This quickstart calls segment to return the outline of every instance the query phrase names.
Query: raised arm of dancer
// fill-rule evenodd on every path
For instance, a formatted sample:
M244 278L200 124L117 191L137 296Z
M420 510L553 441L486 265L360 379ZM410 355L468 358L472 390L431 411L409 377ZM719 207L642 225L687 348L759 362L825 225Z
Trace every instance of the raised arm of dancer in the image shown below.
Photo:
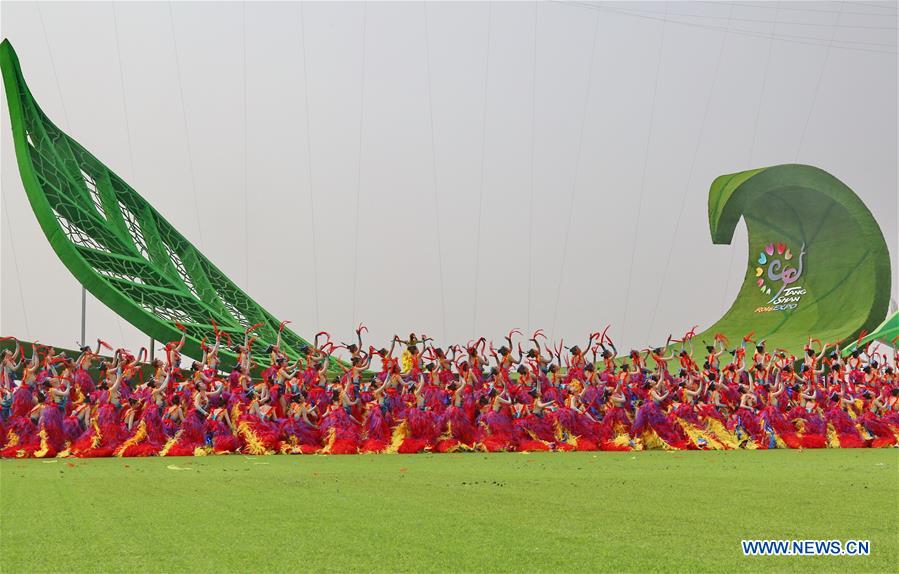
M123 377L123 373L121 367L116 367L115 378L113 383L109 389L110 393L117 393L122 381Z
M89 348L83 348L80 353L74 362L76 368L80 367L87 356L89 356L91 352Z
M215 391L207 391L206 396L208 398L215 399L219 397L222 393L224 389L224 384L223 386L220 381Z
M697 390L685 389L684 390L685 395L692 400L701 394L702 386L702 381L700 381L700 385Z
M69 384L67 380L55 378L53 380L65 387L63 389L59 389L52 387L49 390L52 397L59 398L66 397L69 392Z
M583 351L585 355L587 351L591 349L594 340L597 336L597 334L595 333L590 333L588 340L588 341L585 347L583 347L584 351Z
M321 367L316 371L320 378L320 376L326 375L328 367L328 362L327 357L326 357L322 359Z
M744 408L751 411L755 411L752 394L746 393L741 397L740 404L740 408Z
M322 347L323 346L318 343L322 335L325 335L327 338L325 345L326 345L331 336L325 332L318 332L315 336L311 347L308 352L308 356L316 360L323 354Z
M312 422L308 416L309 410L306 408L302 408L299 412L300 417L304 422L317 430L318 426Z
M529 340L534 343L537 354L542 354L542 350L539 341L537 337L533 337Z
M340 394L343 405L348 406L353 406L359 404L359 398L357 397L352 400L350 400L345 388L342 389Z
M776 386L776 390L769 393L770 398L771 397L777 397L781 395L785 391L785 387L783 381L779 379L778 378L778 382Z
M489 347L489 353L493 358L497 366L500 367L502 363L498 355L496 350L494 348L491 340ZM489 365L489 361L485 361L485 364Z
M388 357L392 357L393 353L394 352L396 343L399 341L399 337L395 334L394 337L388 350L387 355Z
M16 340L16 349L14 353L9 357L10 363L10 368L13 372L17 370L22 366L24 360L22 350L21 344ZM18 361L16 360L18 357Z
M16 361L22 354L22 347L20 341L16 340L15 343L15 350L10 357L11 362L12 361Z
M303 359L302 355L298 355L297 359L287 368L295 372L305 370L305 362Z
M661 357L661 361L668 361L673 359L677 356L673 348L670 349L670 355ZM668 338L665 345L663 349L668 349L672 340L672 335L669 334Z
M355 331L357 338L358 347L360 350L363 349L363 342L361 332L362 334L363 327L360 325Z
M212 382L214 381L214 376L210 376L205 373L201 370L198 374L201 381L208 385Z
M203 395L201 392L196 392L193 398L193 404L194 408L205 416L208 416L208 412L203 407L202 401Z
M182 331L182 335L179 341L175 346L174 349L180 351L181 351L185 343L186 339L186 332Z
M166 375L164 379L160 385L155 389L154 388L153 394L156 395L164 396L165 393L170 383L172 375L170 371L166 371Z
M389 383L390 378L388 376L381 385L375 388L372 392L373 396L377 399L380 399L383 395Z
M29 362L29 367L33 370L37 368L40 362L40 359L38 351L38 344L34 343L32 346L32 355Z
M369 368L371 363L371 353L361 352L365 359L360 359L360 363L358 367L361 372Z
M602 350L605 359L605 354L608 353L608 358L613 361L618 355L617 349L615 347L610 341L609 344L612 350L610 352L604 343L600 343L600 347Z
M516 361L513 355L513 351L515 350L515 346L513 344L511 333L504 338L508 342L509 356L515 363L520 363L522 359L522 349L520 343L518 345L518 351L519 357ZM516 333L517 331L512 330Z

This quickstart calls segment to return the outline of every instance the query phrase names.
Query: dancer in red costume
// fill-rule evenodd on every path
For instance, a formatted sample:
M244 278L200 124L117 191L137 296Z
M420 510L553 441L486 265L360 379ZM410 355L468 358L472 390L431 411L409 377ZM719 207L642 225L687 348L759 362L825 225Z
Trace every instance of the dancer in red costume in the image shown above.
M648 379L650 387L647 399L637 410L631 434L635 439L641 438L644 448L681 449L688 448L687 441L681 430L668 419L662 409L670 394L663 381L653 375Z
M555 438L553 426L553 421L548 410L556 405L553 401L543 402L538 385L528 392L532 400L529 406L524 409L524 415L515 420L515 440L519 451L548 451L555 449Z
M320 426L324 443L323 453L330 454L354 454L358 452L361 435L361 422L350 416L347 409L340 404L341 398L344 393L342 389L335 391L335 401L331 403L322 419Z
M726 355L728 340L719 334L699 362L693 358L692 331L668 345L632 352L630 361L621 362L607 330L589 335L586 348L549 342L540 330L529 337L533 347L525 353L511 331L498 349L485 338L439 348L425 335L394 337L388 349L362 348L362 324L356 330L356 342L341 347L332 343L327 333L319 333L314 344L289 350L280 339L263 353L264 367L254 360L252 327L246 330L243 344L230 347L237 354L235 364L222 373L222 333L216 326L202 358L183 374L178 367L185 338L166 345L166 358L142 367L143 350L137 356L99 341L96 350L83 347L76 360L36 343L25 361L21 344L0 354L0 455L7 457L163 456L236 453L267 454L453 452L478 449L489 451L679 449L888 447L899 444L899 383L887 355L875 347L855 349L843 364L839 345L810 338L801 358L777 349L767 353L764 341L757 342L751 361L745 355L752 333ZM371 375L367 370L376 354L382 363L381 373ZM402 362L392 357L396 343L405 345ZM335 360L331 353L346 348L347 364ZM102 346L112 353L112 359L98 358ZM676 373L669 365L676 356L681 367Z
M284 422L281 431L283 439L282 452L289 452L295 454L315 454L321 447L321 437L318 426L314 421L316 414L314 410L305 400L305 395L301 392L292 396L288 416Z
M488 452L500 452L514 449L514 431L512 418L508 407L512 402L505 393L494 388L489 391L487 395L481 398L481 403L483 410L478 422L481 433L480 445Z

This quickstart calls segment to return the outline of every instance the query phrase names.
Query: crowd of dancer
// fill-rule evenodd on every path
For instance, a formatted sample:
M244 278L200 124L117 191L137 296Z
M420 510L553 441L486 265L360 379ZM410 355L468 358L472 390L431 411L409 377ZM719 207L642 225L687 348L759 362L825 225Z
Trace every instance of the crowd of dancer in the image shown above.
M842 356L839 344L810 339L801 358L746 336L737 345L718 335L696 356L692 332L661 347L620 355L607 331L590 334L583 347L550 344L540 330L528 338L514 329L498 348L484 339L440 349L428 336L393 337L388 348L364 347L361 324L352 344L337 345L323 332L310 345L288 351L279 342L261 350L248 331L243 343L229 347L238 358L232 371L221 371L219 355L223 342L218 330L201 359L182 369L184 339L165 345L165 358L145 362L144 349L136 357L124 349L110 350L111 358L101 357L102 340L95 349L82 347L77 358L34 343L29 356L20 343L0 354L0 457L44 457L173 456L239 453L259 455L276 453L321 454L501 451L875 447L897 446L899 434L899 382L887 355L870 347ZM331 354L344 348L349 360L334 361ZM256 364L260 349L266 368Z

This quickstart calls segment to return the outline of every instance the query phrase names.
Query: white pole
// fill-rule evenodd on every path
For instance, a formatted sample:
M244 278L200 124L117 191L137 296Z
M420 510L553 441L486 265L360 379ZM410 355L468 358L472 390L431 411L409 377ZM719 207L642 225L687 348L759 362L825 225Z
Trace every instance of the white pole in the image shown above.
M82 346L86 345L86 290L82 285L81 298L81 323L80 340Z

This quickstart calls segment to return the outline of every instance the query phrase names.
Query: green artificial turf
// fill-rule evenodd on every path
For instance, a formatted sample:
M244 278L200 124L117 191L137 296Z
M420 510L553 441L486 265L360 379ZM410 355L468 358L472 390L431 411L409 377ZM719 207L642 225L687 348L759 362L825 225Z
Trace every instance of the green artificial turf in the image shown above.
M899 556L897 505L899 498L899 449L861 450L499 454L224 457L121 459L3 460L0 464L0 572L149 572L382 571L388 572L657 571L680 572L897 572ZM744 557L739 544L742 538L781 539L870 539L872 553L866 557Z

